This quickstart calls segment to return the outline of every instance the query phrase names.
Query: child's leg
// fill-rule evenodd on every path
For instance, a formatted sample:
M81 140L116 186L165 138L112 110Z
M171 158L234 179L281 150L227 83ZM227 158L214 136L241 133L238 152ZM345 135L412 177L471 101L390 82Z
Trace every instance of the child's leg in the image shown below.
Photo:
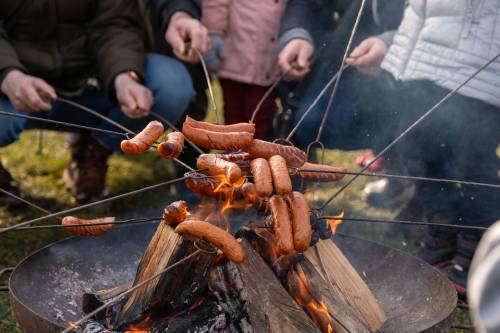
M270 135L270 131L272 127L272 122L277 108L275 100L278 95L273 91L263 103L255 118L256 130L255 138L264 139ZM244 94L244 112L246 121L250 120L257 105L267 91L269 87L265 87L253 85L247 85Z
M242 83L227 79L222 79L221 77L220 82L223 93L224 108L224 112L225 124L231 124L243 122L248 122L249 118L248 120L245 116L244 109L244 95L247 85Z

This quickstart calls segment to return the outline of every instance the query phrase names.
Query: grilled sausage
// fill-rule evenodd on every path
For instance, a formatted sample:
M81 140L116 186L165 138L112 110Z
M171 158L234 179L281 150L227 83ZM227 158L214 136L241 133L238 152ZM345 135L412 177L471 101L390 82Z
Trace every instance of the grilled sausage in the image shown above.
M180 132L175 131L168 134L166 140L159 145L157 149L159 154L167 158L177 158L181 154L184 147L184 135Z
M170 204L164 209L163 216L163 222L169 225L175 226L183 222L189 214L187 201L179 200L181 201L176 201Z
M341 180L345 176L344 174L336 173L336 171L345 171L348 169L341 168L337 168L332 166L321 164L317 164L307 162L295 172L292 168L291 173L294 174L299 178L310 181L323 182L332 182ZM320 172L309 172L306 170L316 170ZM321 171L326 171L322 173Z
M134 155L143 153L148 150L153 143L160 138L164 131L164 127L160 122L156 121L151 121L145 128L130 140L123 140L121 143L121 150L125 153Z
M237 162L250 161L251 157L249 153L247 152L236 152L234 153L222 153L216 154L217 157L225 160L231 162Z
M256 158L251 163L251 173L252 173L255 186L257 194L262 197L268 197L272 195L273 191L273 179L271 174L271 170L269 164L267 160L262 158Z
M247 132L253 134L255 133L255 124L246 123L242 123L226 125L219 125L201 121L194 120L194 119L187 116L185 122L185 123L194 128L207 130L213 132L225 133L230 132Z
M82 238L89 237L97 237L102 235L110 231L114 226L114 224L100 224L103 223L115 223L115 217L108 217L88 220L75 217L71 216L66 216L68 217L64 217L61 224L64 226L64 230L69 233ZM74 226L76 225L84 225L82 226ZM91 225L93 224L99 224L97 225Z
M237 164L219 158L214 154L201 154L197 160L197 168L201 170L207 170L209 174L214 175L219 175L223 174L230 183L234 183L240 179L242 175L241 170Z
M248 150L251 156L255 158L259 157L267 159L275 155L280 155L286 160L288 165L296 167L302 166L307 160L307 156L305 152L295 147L278 144L256 139L254 139Z
M192 221L187 221L178 225L175 229L175 232L179 234L183 234L187 233L194 237L202 239L207 241L214 245L221 250L229 260L236 263L240 263L244 261L246 257L246 255L240 243L228 232L218 227L207 222L194 220Z
M271 172L275 190L277 194L284 195L292 192L292 185L286 162L284 158L280 155L276 155L269 158L269 164Z
M186 186L192 191L199 194L204 196L208 196L214 198L220 198L221 193L215 191L220 184L216 179L207 177L207 176L201 173L193 172L189 172L185 174L185 182Z
M207 149L228 150L237 150L245 148L252 144L253 134L248 132L216 132L203 129L195 128L184 122L182 132L186 137L196 144Z
M292 227L292 231L295 251L302 252L306 251L309 247L311 243L312 233L312 229L310 221L310 213L309 206L305 198L302 193L294 191L286 198L291 211Z
M250 203L259 211L265 213L269 213L269 202L267 198L263 198L257 195L255 184L251 183L245 183L240 189L240 193L242 194L246 201Z
M271 213L274 221L274 230L275 236L277 243L277 250L281 256L281 254L290 254L294 252L294 246L291 222L287 205L285 201L282 197L278 195L274 195L269 201Z

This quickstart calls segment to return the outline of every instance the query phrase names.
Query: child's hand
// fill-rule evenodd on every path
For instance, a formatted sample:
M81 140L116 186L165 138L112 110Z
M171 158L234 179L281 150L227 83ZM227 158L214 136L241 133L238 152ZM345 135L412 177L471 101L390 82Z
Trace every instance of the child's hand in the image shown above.
M388 47L383 40L377 37L370 37L361 42L361 44L354 49L349 57L345 62L357 68L361 72L365 74L374 76L379 75L382 71L381 64L384 58L388 51Z
M279 55L279 65L283 73L294 79L300 79L306 75L310 70L310 59L314 51L313 45L309 41L302 39L296 38L289 41L282 50Z

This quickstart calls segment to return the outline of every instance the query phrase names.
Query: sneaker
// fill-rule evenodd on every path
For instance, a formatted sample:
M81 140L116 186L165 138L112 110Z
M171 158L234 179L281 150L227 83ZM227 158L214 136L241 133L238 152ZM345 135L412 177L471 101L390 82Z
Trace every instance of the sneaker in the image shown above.
M70 139L71 159L63 175L63 180L68 191L70 191L78 204L84 204L96 201L103 198L105 191L106 177L108 166L107 162L108 158L111 154L111 152L88 134L71 134Z
M384 209L393 209L396 207L400 206L414 195L415 191L415 187L413 182L395 179L381 178L381 179L367 183L362 192L362 199L366 201L371 206Z
M20 195L20 191L12 177L9 172L5 169L0 162L0 188L6 191L18 196ZM21 205L21 202L12 197L2 193L0 193L0 206L15 207Z

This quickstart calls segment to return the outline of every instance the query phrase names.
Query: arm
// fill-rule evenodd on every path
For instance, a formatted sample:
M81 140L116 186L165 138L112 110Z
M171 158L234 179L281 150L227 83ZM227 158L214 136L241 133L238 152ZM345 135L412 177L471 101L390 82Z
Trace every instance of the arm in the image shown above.
M3 26L3 22L0 22L0 86L8 73L15 69L17 69L23 72L26 72L26 70L20 61L15 50L11 44L9 40L6 32Z
M89 38L97 65L97 71L105 86L111 92L116 92L116 98L120 104L124 113L131 118L141 118L147 115L153 103L152 92L140 83L144 81L145 73L146 51L143 39L143 32L137 19L138 8L135 1L125 0L99 0L94 18L89 25ZM134 72L138 77L133 77L129 72Z

